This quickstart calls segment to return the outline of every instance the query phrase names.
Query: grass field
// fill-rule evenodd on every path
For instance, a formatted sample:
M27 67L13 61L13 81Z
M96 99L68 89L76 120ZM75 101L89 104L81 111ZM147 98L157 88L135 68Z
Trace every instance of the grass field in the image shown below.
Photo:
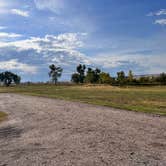
M100 86L66 86L44 85L29 85L25 86L21 85L23 86L9 87L2 87L0 88L0 92L9 92L23 94L27 95L40 96L52 98L63 99L67 100L83 102L93 104L112 107L117 108L129 110L149 113L153 113L161 115L166 115L166 86L146 87L124 87Z

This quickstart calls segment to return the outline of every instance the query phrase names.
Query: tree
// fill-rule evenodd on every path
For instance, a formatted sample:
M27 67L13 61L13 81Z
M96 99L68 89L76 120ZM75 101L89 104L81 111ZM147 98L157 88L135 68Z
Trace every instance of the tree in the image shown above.
M77 71L79 75L79 83L84 83L85 75L86 66L85 65L81 65L81 64L77 66Z
M149 83L150 81L150 77L146 76L143 76L139 78L139 82L142 84Z
M131 83L132 82L134 78L132 70L129 70L128 77L128 81Z
M166 73L161 73L159 77L158 76L157 81L163 84L166 84Z
M90 83L99 83L100 73L101 73L100 69L96 68L94 71L92 68L88 68L88 70L85 78L85 82Z
M126 83L126 79L124 71L121 71L117 73L117 81L119 84L120 85L124 85Z
M16 84L19 84L21 80L21 77L11 72L8 71L0 73L0 81L3 82L4 85L9 86L10 86L10 85L12 82Z
M73 75L72 73L71 81L78 84L80 81L80 77L78 73L74 73Z
M59 77L61 77L63 70L61 67L57 67L53 64L49 66L50 69L49 76L51 79L52 83L56 84L58 80Z
M94 79L95 83L98 83L99 82L101 70L97 68L94 70L95 80Z
M100 72L99 78L100 76L99 81L99 83L104 84L109 84L113 81L112 80L109 73L102 72L101 74Z
M20 84L21 80L21 77L15 74L13 76L13 80L15 84Z
M85 79L86 84L87 83L94 83L95 82L94 79L95 81L95 76L94 72L92 68L88 68Z

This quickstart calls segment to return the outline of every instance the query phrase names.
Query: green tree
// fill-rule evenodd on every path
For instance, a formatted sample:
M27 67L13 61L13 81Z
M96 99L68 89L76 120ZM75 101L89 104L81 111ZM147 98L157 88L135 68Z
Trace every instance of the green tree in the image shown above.
M86 66L85 65L81 65L81 64L77 66L77 71L79 75L79 83L84 83L85 75Z
M51 78L51 82L55 84L57 83L59 77L61 77L63 70L61 67L57 67L53 64L48 67L50 68L49 77Z
M98 83L99 82L101 70L97 68L94 70L95 77L95 81L94 79L95 83Z
M124 71L119 71L121 72L117 72L117 81L119 85L124 85L126 83L126 79Z
M145 84L150 82L150 77L146 76L143 76L139 78L140 85L141 84Z
M112 80L109 73L102 72L101 74L100 72L99 79L99 83L104 84L109 84L113 81Z
M21 77L16 74L15 74L11 72L8 71L0 73L0 81L3 82L4 85L6 86L10 86L11 84L12 83L19 84L21 80Z
M88 68L88 70L85 78L85 82L90 83L99 83L100 73L101 73L100 69L96 68L94 71L92 68Z
M132 70L129 70L128 76L128 80L130 83L133 82L134 76Z
M72 73L71 81L78 84L80 81L80 75L78 73L74 73L73 75Z
M159 80L157 81L163 84L166 84L166 73L161 73L157 80Z
M15 74L13 76L13 80L15 84L20 84L21 80L21 77Z
M95 75L94 77L94 72L92 68L88 68L85 79L86 84L87 83L94 83Z

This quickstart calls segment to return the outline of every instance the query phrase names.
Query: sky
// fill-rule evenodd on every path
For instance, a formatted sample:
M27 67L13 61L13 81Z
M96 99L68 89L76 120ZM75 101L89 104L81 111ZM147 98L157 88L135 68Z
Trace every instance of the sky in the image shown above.
M54 64L63 68L63 74L61 80L70 80L71 75L75 70L76 66L81 63L93 68L97 67L111 74L111 76L115 76L117 72L122 70L128 73L128 70L132 70L136 75L143 74L157 74L166 71L166 0L90 0L5 0L0 0L0 72L8 70L21 75L23 81L49 81L48 73L49 71L48 65Z

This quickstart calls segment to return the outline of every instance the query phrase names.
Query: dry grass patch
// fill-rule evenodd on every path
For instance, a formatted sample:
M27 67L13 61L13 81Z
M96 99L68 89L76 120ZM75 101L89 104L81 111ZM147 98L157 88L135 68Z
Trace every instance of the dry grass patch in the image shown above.
M6 113L0 111L0 122L6 119L7 115Z
M9 92L36 96L40 96L61 99L75 101L105 106L109 106L111 107L130 110L134 111L152 113L162 115L166 115L166 86L138 87L140 86L124 87L117 87L107 86L91 85L79 86L74 85L70 86L61 85L57 86L53 85L29 85L27 86L22 86L10 87L8 88L4 87L0 88L0 92Z

